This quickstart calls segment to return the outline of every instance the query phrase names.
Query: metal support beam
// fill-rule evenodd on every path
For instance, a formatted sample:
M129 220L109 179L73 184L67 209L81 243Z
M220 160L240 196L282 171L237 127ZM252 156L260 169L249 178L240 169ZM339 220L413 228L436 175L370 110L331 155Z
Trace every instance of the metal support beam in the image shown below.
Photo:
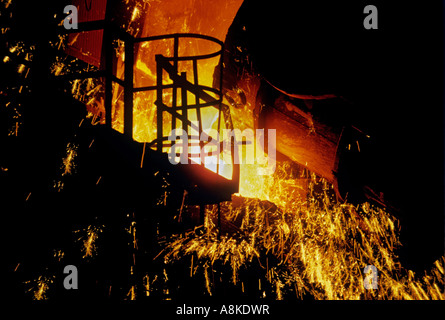
M132 139L133 137L133 81L134 73L133 69L134 65L134 40L131 35L127 34L125 41L125 74L124 81L125 85L124 90L124 134L128 136Z

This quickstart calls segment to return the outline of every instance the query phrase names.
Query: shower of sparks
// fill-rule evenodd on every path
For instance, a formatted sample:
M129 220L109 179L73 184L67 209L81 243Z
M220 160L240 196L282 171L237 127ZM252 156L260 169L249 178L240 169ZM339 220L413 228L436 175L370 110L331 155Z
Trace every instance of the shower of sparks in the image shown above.
M137 6L135 6L133 10L132 17L131 16L131 21L135 21L140 15L141 13Z
M127 298L128 296L130 300L136 300L136 293L135 286L132 286L130 290L127 295Z
M104 226L100 226L98 227L90 225L86 229L80 230L75 231L75 233L82 233L83 235L77 239L77 241L81 241L83 245L82 247L82 251L83 255L82 258L91 258L95 256L97 251L96 242L99 236L99 235L103 230Z
M32 286L31 287L28 291L28 292L32 292L33 298L33 300L46 300L48 299L47 294L50 287L49 287L54 281L54 277L49 277L39 276L37 280L29 281L28 281L24 283Z
M53 251L54 255L54 259L55 257L59 262L64 258L65 254L62 250L55 250Z
M284 170L280 170L282 175L270 181L269 191L278 195L269 194L272 198L284 200L273 203L249 198L241 198L243 205L235 207L233 203L226 203L223 210L225 220L239 228L237 233L217 238L218 230L212 221L216 221L216 208L209 209L206 223L207 233L201 235L191 232L184 237L179 237L167 246L164 257L166 263L172 264L188 256L196 256L206 281L203 285L209 290L212 286L208 281L208 266L213 266L217 261L230 267L234 284L243 282L240 271L259 266L264 272L258 281L268 281L275 289L276 299L282 299L285 293L292 291L298 298L307 293L317 299L445 299L444 288L444 258L436 261L431 271L423 276L416 276L412 271L403 269L397 259L395 250L400 244L398 237L399 232L398 223L389 213L368 203L356 206L346 203L339 203L329 196L329 187L316 197L313 187L318 182L312 178L308 199L288 201L292 196L287 194L289 189L280 188L280 183L286 179ZM378 269L378 290L366 290L363 285L364 277L363 270L366 265L373 265Z
M62 160L63 162L62 168L64 171L61 176L71 175L72 174L74 169L75 169L75 161L74 161L77 155L77 150L78 146L74 144L70 143L67 145L66 152L66 157Z

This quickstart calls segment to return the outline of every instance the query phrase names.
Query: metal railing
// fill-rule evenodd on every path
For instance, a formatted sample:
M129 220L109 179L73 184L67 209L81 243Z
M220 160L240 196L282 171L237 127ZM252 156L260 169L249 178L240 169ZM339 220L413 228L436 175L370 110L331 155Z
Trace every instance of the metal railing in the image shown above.
M156 139L146 143L150 147L155 147L156 151L162 152L164 147L170 147L175 141L168 141L168 136L163 133L164 116L167 112L171 118L170 129L175 130L177 120L181 121L183 130L188 133L192 128L198 135L189 135L189 147L192 140L199 140L199 146L202 151L211 137L205 133L201 113L202 108L215 108L218 113L218 133L220 133L222 117L224 115L225 125L233 130L229 107L223 103L222 79L223 75L223 42L215 38L201 34L183 33L136 38L126 32L103 21L96 21L92 22L79 23L79 29L75 30L60 29L58 33L76 33L104 29L103 39L102 62L100 70L58 76L67 79L105 78L105 95L104 99L105 119L104 125L108 128L113 129L112 123L113 95L113 84L117 84L123 88L124 103L123 112L123 134L133 139L134 94L139 92L156 91L156 100L153 106L147 106L156 108ZM159 54L155 55L156 67L156 85L136 87L134 86L135 62L135 45L173 38L173 56L169 57ZM199 61L212 58L219 58L219 88L199 84L198 65ZM219 49L207 54L188 56L179 56L179 40L188 38L209 41L217 45ZM124 44L125 53L123 79L119 78L116 74L114 49L113 42L117 40ZM230 140L231 148L232 183L237 183L236 190L238 189L239 175L239 166L234 160L236 150L234 136ZM189 81L185 72L178 73L178 62L189 61L192 65L193 81ZM172 102L170 106L163 101L163 96L166 89L172 89ZM188 117L188 110L196 110L197 121L190 121ZM164 70L168 75L172 83L165 84L163 77ZM195 96L195 103L188 103L188 92ZM181 95L181 105L177 104L179 91ZM219 174L219 154L216 173ZM203 156L216 156L210 153ZM201 159L201 166L206 162ZM219 147L220 154L224 148ZM219 141L220 147L224 143ZM189 154L189 159L194 155ZM206 139L198 139L202 136Z

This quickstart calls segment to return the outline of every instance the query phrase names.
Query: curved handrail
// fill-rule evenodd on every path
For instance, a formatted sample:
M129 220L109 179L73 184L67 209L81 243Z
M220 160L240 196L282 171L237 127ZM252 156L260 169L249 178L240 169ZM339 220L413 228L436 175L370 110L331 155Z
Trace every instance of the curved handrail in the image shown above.
M159 40L174 38L197 38L211 41L223 46L223 42L220 40L211 36L194 33L172 33L174 34L169 34L153 36L143 37L139 38L135 38L134 41L136 43L148 41Z

